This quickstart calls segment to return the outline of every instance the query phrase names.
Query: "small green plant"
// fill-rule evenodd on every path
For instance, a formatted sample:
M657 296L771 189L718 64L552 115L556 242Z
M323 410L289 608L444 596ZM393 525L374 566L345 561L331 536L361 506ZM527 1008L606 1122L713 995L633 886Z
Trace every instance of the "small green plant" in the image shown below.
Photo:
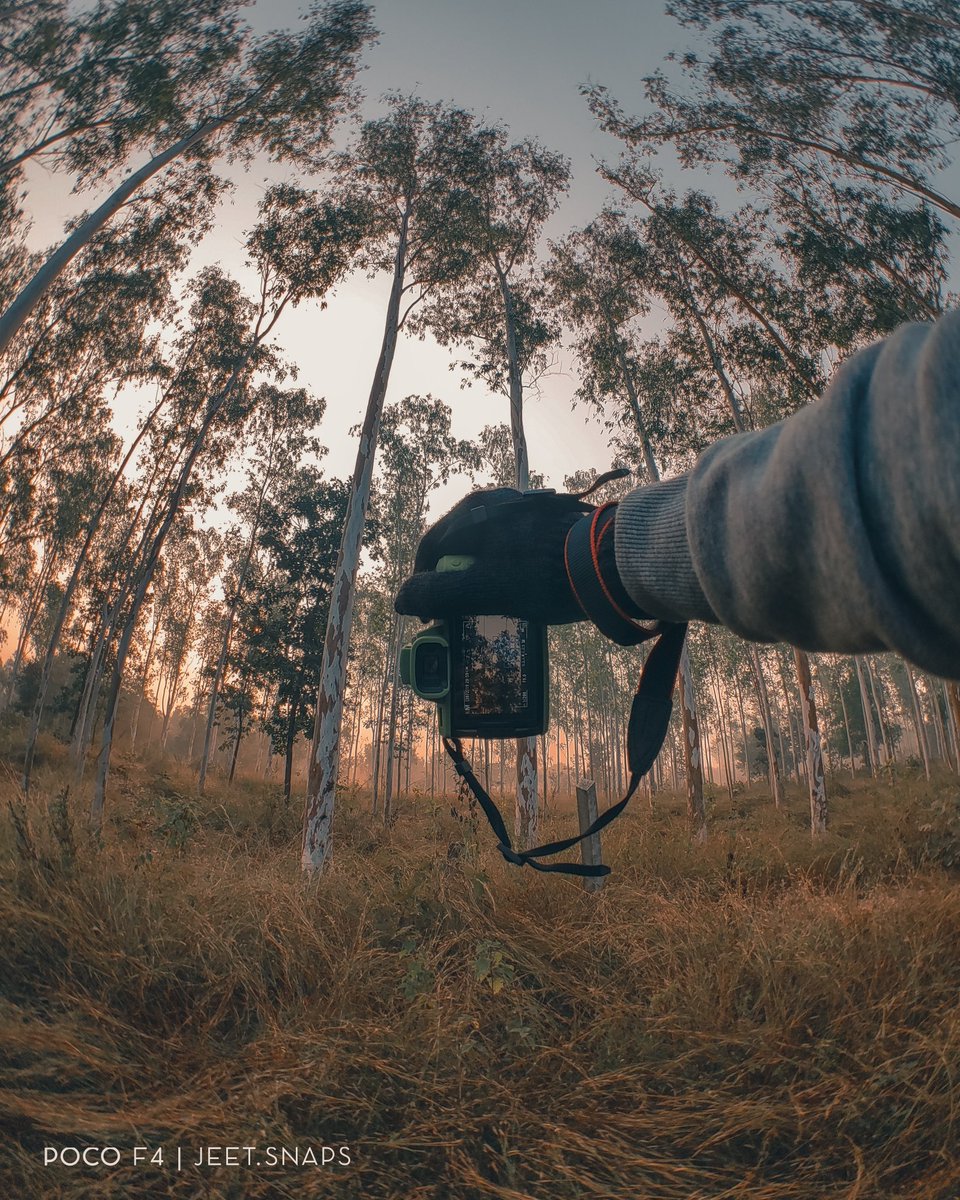
M68 804L69 786L65 785L50 802L48 810L51 831L60 851L61 866L65 872L73 869L76 859L76 847L72 820Z
M515 971L514 964L508 959L506 948L498 941L485 939L478 944L474 962L474 978L479 982L487 985L493 994L497 994L514 981Z
M403 938L399 952L406 968L402 983L402 992L405 999L412 1000L431 989L434 983L435 975L426 962L422 951L415 937L409 936Z
M926 820L918 824L917 829L923 837L924 856L930 861L948 869L960 869L960 792L947 792L936 797L932 803Z
M198 815L195 804L180 798L159 804L161 819L156 828L157 833L165 839L169 845L182 854L199 824Z

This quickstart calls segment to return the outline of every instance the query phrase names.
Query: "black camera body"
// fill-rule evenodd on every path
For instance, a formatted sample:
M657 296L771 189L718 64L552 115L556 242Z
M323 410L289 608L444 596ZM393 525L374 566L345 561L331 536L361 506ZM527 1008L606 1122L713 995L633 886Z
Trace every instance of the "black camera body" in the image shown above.
M400 681L412 687L417 695L439 705L439 729L442 737L519 738L544 734L549 722L547 627L512 616L455 616L431 625L400 650ZM447 555L438 562L436 570L461 570L472 563L468 557Z

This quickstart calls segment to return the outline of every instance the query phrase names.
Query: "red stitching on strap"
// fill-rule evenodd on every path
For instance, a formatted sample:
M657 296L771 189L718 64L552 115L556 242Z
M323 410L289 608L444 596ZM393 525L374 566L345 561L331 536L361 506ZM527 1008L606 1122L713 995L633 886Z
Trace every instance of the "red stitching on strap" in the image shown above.
M610 605L619 616L630 623L635 628L644 628L639 623L619 606L610 592L601 572L599 562L599 548L603 535L613 524L614 519L613 514L605 524L599 536L595 539L596 524L601 514L615 506L617 502L610 502L597 509L591 522L590 537L591 556L595 572L603 592Z

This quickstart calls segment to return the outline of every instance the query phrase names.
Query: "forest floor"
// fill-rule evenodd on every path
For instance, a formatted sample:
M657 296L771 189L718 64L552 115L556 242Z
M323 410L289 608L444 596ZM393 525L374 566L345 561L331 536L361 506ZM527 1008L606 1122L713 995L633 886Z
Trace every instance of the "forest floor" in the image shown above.
M259 783L217 784L198 802L190 777L171 764L118 759L101 846L83 836L83 790L58 801L63 751L48 741L28 819L15 818L15 756L11 751L0 828L0 1193L12 1197L396 1198L430 1200L609 1197L627 1200L955 1200L960 1194L960 781L954 776L833 783L831 831L814 846L799 788L779 813L760 789L711 801L708 842L690 843L679 797L638 800L604 840L614 873L596 895L571 880L507 868L491 848L491 835L452 818L451 803L404 797L389 831L367 813L364 796L341 798L332 869L308 884L298 874L299 804L285 806L276 787ZM44 1165L44 1149L102 1154L107 1166ZM572 830L572 804L558 804L544 822L547 837ZM272 1165L283 1149L308 1163Z

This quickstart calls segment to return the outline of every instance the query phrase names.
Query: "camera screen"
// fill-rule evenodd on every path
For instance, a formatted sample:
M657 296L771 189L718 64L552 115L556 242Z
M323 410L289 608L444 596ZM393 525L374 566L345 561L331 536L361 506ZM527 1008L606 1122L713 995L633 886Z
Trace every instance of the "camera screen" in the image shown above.
M464 714L472 716L523 714L530 705L528 666L527 622L516 618L493 616L463 617L462 642L462 689Z

